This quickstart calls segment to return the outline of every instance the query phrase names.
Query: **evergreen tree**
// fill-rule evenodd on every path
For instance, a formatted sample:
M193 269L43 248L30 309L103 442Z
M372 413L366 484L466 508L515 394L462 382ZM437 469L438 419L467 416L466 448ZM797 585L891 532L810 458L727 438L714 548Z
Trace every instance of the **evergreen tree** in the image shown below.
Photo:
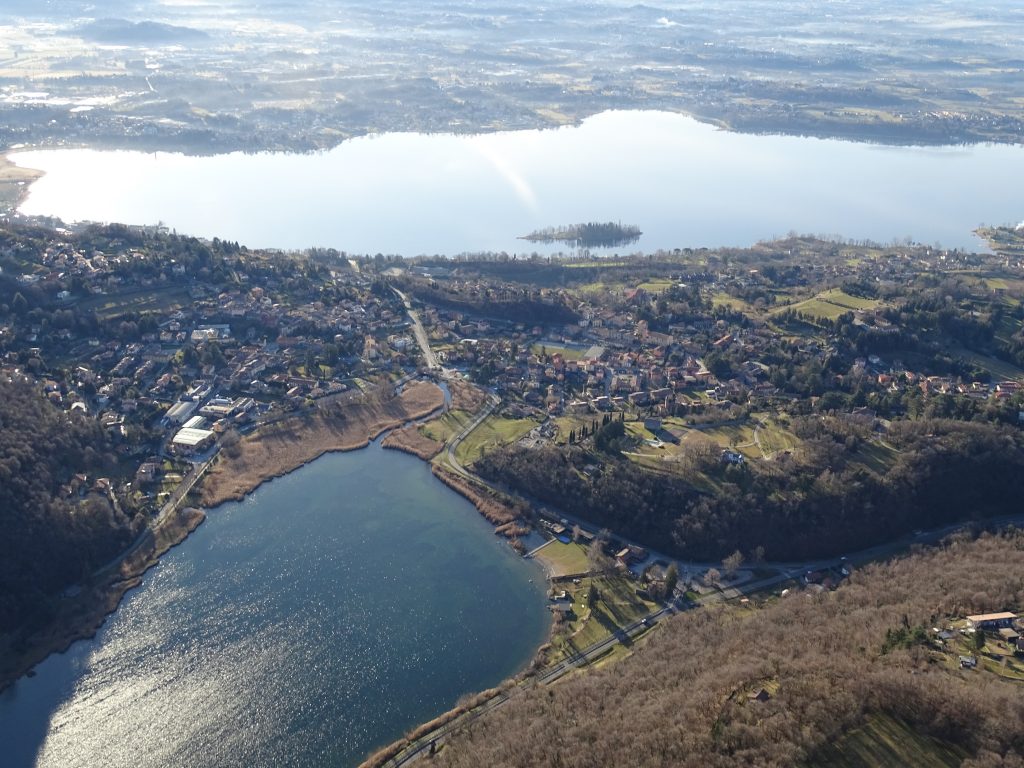
M678 583L678 578L679 576L678 569L675 563L671 563L666 571L664 580L665 586L665 592L666 598L671 598Z

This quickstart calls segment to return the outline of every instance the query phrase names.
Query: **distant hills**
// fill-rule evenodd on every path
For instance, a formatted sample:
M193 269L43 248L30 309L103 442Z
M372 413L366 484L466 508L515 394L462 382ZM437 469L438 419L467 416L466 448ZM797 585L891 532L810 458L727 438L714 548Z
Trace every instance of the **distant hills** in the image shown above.
M196 43L209 40L209 35L204 31L192 28L150 21L135 22L116 18L108 18L91 21L79 28L79 34L84 39L100 43L129 45L150 44Z

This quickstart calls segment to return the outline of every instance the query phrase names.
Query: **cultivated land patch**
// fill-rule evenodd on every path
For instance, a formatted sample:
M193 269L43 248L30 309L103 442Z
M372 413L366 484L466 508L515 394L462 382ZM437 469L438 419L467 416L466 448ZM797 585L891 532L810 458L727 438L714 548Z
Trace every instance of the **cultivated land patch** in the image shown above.
M772 310L772 314L778 314L787 310L792 310L813 318L817 320L834 320L847 313L859 310L871 310L881 306L882 302L875 299L853 296L839 289L829 289L809 299L793 304L777 307Z
M509 419L492 415L487 418L460 443L456 451L456 457L462 464L470 464L476 461L486 452L502 446L515 442L537 426L537 422L530 419Z
M187 288L176 286L160 289L145 289L109 295L93 296L78 303L79 310L94 310L100 319L107 320L129 313L147 314L152 313L166 313L187 305L192 301Z
M419 427L420 432L429 439L442 443L446 443L468 426L472 420L472 412L454 409L449 411L437 419L433 419Z
M953 352L968 362L987 372L997 380L1019 380L1024 379L1024 371L1011 363L967 349L960 349Z
M559 625L552 640L552 653L548 660L553 662L574 654L608 637L620 629L638 620L657 608L657 604L642 598L637 594L635 583L620 574L581 578L578 583L558 583L555 590L564 588L568 592L573 611L572 617ZM591 606L588 599L592 585L596 590L596 598Z
M585 573L591 568L586 549L578 543L563 543L557 540L553 540L535 553L534 557L545 569L551 577L557 577Z
M587 352L587 348L573 348L558 344L542 342L531 344L530 350L533 354L540 355L545 351L550 355L559 354L566 360L579 360L583 358Z
M715 307L723 306L739 312L749 312L753 311L753 307L744 300L724 292L717 292L712 297L712 302Z
M820 751L811 764L820 768L876 768L880 766L919 766L923 768L954 768L960 765L968 755L963 750L934 738L919 734L907 724L888 715L877 714L871 716L866 724L844 736L834 744Z

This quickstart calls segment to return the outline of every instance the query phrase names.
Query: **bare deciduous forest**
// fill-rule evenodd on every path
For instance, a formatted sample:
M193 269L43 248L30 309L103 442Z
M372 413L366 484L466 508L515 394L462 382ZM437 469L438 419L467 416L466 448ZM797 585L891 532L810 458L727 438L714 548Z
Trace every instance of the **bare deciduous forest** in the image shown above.
M999 536L987 534L973 541L965 534L950 540L943 547L863 569L833 593L794 593L755 611L704 607L672 618L628 659L550 687L538 687L461 731L442 751L437 762L453 768L488 766L764 766L833 765L827 754L840 738L877 716L890 717L927 741L966 755L964 767L1024 766L1024 688L990 671L957 669L955 652L940 652L932 628L971 612L1019 608L1024 597L1024 533L1014 532ZM772 693L765 702L750 698L760 687Z

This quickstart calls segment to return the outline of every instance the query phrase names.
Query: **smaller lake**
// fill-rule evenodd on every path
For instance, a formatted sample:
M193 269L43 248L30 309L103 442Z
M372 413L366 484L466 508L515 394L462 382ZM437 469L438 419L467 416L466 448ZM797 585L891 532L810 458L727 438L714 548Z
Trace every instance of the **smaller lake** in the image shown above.
M328 455L259 489L245 501L215 508L203 525L145 576L142 587L130 593L92 641L83 641L38 666L36 677L21 680L0 696L0 740L3 766L198 768L222 766L352 766L370 751L452 707L461 695L490 687L522 669L545 638L550 624L543 575L535 565L516 556L468 502L435 479L423 461L374 445L358 452Z
M1024 146L984 145L965 147L893 147L834 140L729 133L679 114L650 111L618 111L599 114L574 127L471 135L391 133L348 140L329 152L305 155L264 153L193 157L178 154L75 150L31 151L11 156L18 164L46 171L20 209L22 213L59 216L63 219L166 225L188 234L239 241L250 246L298 249L314 246L332 247L352 253L445 254L487 251L519 253L568 251L568 245L531 243L516 238L545 227L596 221L639 225L644 237L621 252L723 245L745 246L793 231L887 242L903 238L974 250L982 244L971 232L981 224L1018 223L1024 216L1018 181L1024 176Z

